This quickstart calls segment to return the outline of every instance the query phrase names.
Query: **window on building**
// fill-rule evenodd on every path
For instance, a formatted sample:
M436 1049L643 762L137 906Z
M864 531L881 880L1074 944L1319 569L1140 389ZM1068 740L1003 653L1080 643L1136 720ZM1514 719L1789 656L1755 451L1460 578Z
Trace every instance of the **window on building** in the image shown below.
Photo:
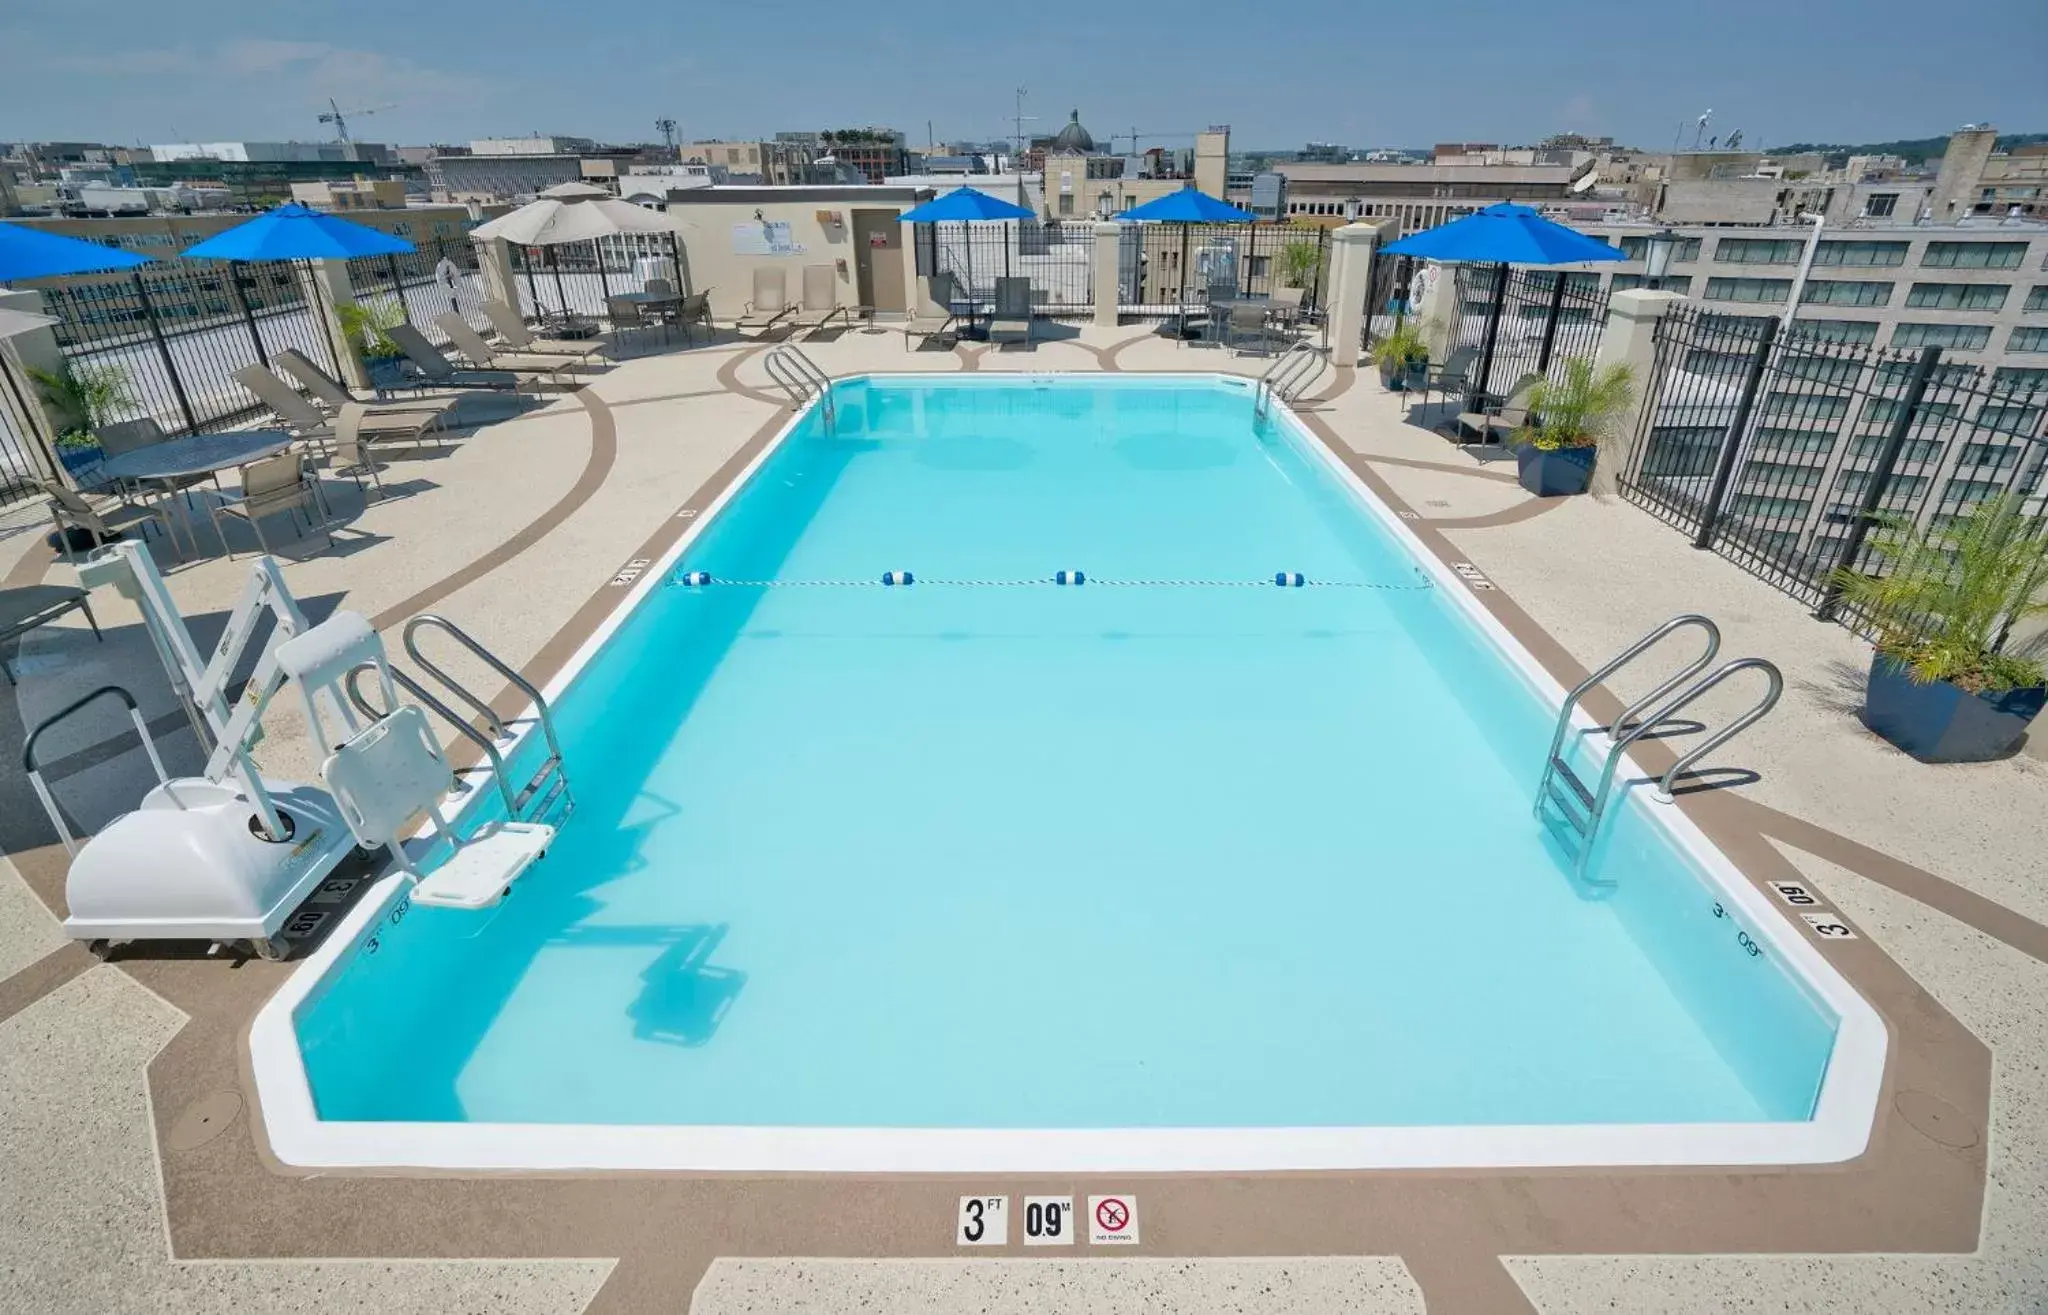
M1929 243L1922 261L1923 268L2018 268L2023 262L2028 245L2023 242L1969 241L1935 241Z
M1895 285L1888 281L1812 279L1802 288L1802 303L1859 306L1882 306L1887 304Z
M1917 495L1928 483L1927 476L1894 473L1887 485L1882 503L1887 505L1904 502ZM1843 495L1861 495L1867 486L1873 472L1844 470L1837 479L1836 492Z
M1989 341L1991 330L1989 325L1944 324L1921 322L1903 322L1895 326L1890 342L1893 347L1906 348L1933 345L1968 351L1981 350Z
M1937 439L1909 439L1902 444L1899 457L1901 463L1937 460L1943 447ZM1888 434L1865 434L1855 439L1850 449L1852 459L1868 461L1876 460L1889 440Z
M1650 281L1644 274L1614 274L1611 290L1620 291L1650 287ZM1667 275L1656 290L1668 291L1681 295L1689 295L1692 280L1688 277Z
M1701 239L1697 237L1683 237L1674 245L1672 257L1673 263L1695 261L1699 259L1701 248ZM1622 237L1615 244L1632 260L1644 260L1647 253L1647 235Z
M1815 465L1752 459L1746 464L1742 481L1743 485L1773 492L1782 492L1809 489L1818 482L1822 469Z
M1873 343L1879 326L1875 321L1863 321L1828 319L1802 320L1796 322L1797 330L1821 341L1860 344Z
M1866 198L1863 213L1865 217L1889 217L1894 215L1899 197L1899 193L1871 193Z
M1851 266L1880 267L1903 266L1910 243L1902 241L1823 240L1816 249L1815 266Z
M2007 350L2011 352L2036 353L2048 353L2048 327L2040 326L2019 326L2012 329L2007 342Z
M1830 431L1776 428L1763 428L1755 431L1755 443L1759 451L1768 451L1779 455L1828 453L1833 449L1836 436Z
M1838 420L1849 408L1850 398L1845 395L1774 390L1766 396L1763 415L1771 417L1802 422L1817 422Z
M2002 284L1916 283L1910 289L1905 305L1912 308L1979 310L1998 310L2003 306L2008 294L2008 286Z
M1721 238L1716 245L1715 259L1724 263L1775 264L1797 264L1801 259L1804 243L1795 239Z
M1773 497L1747 493L1737 493L1729 499L1729 509L1737 515L1764 518L1803 518L1811 505L1808 499Z
M1072 194L1069 192L1060 194L1059 200L1058 213L1064 216L1071 216L1074 212L1074 199Z
M2012 443L1971 442L1965 444L1959 458L1958 471L1977 472L2002 469L2013 465L2019 456L2020 447Z
M2026 313L2048 312L2048 285L2035 285L2030 291L2022 309Z
M1790 295L1791 280L1784 279L1712 277L1708 279L1704 295L1706 300L1752 302L1775 302L1784 300Z
M1993 385L1999 391L2014 395L2027 396L2038 393L2048 393L2048 368L2018 367L2000 367L1994 372Z
M2002 405L1985 404L1980 407L1975 417L1977 427L2023 436L2031 436L2038 433L2043 411L2041 406Z

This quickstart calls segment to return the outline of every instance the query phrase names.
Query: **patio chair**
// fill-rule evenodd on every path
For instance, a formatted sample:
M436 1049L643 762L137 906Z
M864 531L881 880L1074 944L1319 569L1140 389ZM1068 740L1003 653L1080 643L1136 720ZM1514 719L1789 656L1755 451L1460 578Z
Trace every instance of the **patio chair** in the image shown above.
M381 496L384 492L371 436L362 433L362 425L368 410L362 403L350 402L335 416L335 437L329 458L329 471L349 478L355 482L367 506L371 498L371 487ZM368 487L363 481L366 475L369 481Z
M434 325L447 335L455 351L477 370L509 371L515 374L561 383L563 374L575 368L578 363L558 356L510 352L492 348L460 315L450 312L435 316Z
M531 355L555 355L586 362L599 353L601 344L593 341L573 342L540 338L525 322L518 311L503 302L487 299L483 304L483 311L497 336L509 349Z
M813 334L827 325L836 317L848 317L847 309L837 303L837 277L833 266L826 264L813 264L804 266L801 276L802 297L800 307L790 321L791 332L809 331Z
M73 610L82 611L98 641L104 640L90 607L87 591L75 587L49 584L33 584L0 591L0 645L23 636ZM4 672L10 686L17 681L12 668L4 656L0 656L0 672Z
M686 296L679 304L674 315L674 322L683 329L687 342L691 340L691 325L701 324L707 330L707 339L715 333L710 304L709 289Z
M1295 287L1281 287L1273 290L1269 298L1267 313L1269 323L1290 334L1299 326L1304 317L1303 309L1306 293L1306 289Z
M630 332L652 328L660 328L665 337L667 330L666 323L651 316L642 304L628 297L616 296L607 298L607 318L615 335L622 339Z
M341 384L296 350L286 349L271 353L272 365L292 378L312 402L333 416L343 406L358 401ZM436 429L445 428L460 402L460 397L383 400L368 403L372 414L377 416L425 413L437 416Z
M1531 395L1544 376L1532 373L1522 377L1498 407L1460 413L1456 419L1460 440L1468 433L1475 436L1475 442L1482 444L1501 441L1523 425L1529 417Z
M96 494L76 491L58 481L42 480L37 483L50 500L47 507L57 534L59 546L68 561L78 561L72 530L84 532L94 548L115 539L130 525L145 526L152 521L159 523L167 534L171 533L169 514L159 508L137 504L115 494Z
M272 552L260 526L264 518L282 513L293 516L295 524L300 513L304 513L309 532L318 527L333 547L333 541L323 505L303 453L288 451L241 467L242 487L240 495L211 509L215 528L232 560L234 554L225 537L222 517L244 520L250 527L263 554Z
M508 371L482 371L458 368L414 326L403 324L392 326L384 332L404 354L408 362L421 377L435 387L469 389L515 390L522 382L518 375Z
M793 309L788 303L785 272L780 266L756 266L752 274L753 296L745 305L735 326L739 331L758 330L757 336L765 337L768 331L791 313Z
M1258 304L1239 304L1229 307L1223 326L1226 347L1234 352L1241 350L1242 344L1249 339L1260 344L1262 351L1266 350L1269 342L1267 308Z
M991 342L1019 341L1028 344L1031 338L1032 320L1031 283L1027 277L999 277L995 284L994 308L988 328L988 337Z
M1442 363L1430 366L1424 374L1423 401L1427 407L1432 392L1446 397L1454 391L1462 393L1467 385L1468 376L1478 360L1479 348L1475 346L1461 346L1453 350Z
M949 306L953 296L953 286L950 274L936 273L928 277L929 294L924 305L916 309L903 325L905 350L909 350L912 337L918 338L920 347L936 337L946 337L954 341L958 339L957 317Z

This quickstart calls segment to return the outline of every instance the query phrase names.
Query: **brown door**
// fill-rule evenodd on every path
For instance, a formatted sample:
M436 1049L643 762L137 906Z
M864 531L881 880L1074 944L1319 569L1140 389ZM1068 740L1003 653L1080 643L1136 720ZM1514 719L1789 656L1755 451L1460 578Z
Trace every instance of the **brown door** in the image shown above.
M852 226L857 269L857 291L862 305L884 313L902 313L908 310L904 284L900 226L896 210L854 209Z

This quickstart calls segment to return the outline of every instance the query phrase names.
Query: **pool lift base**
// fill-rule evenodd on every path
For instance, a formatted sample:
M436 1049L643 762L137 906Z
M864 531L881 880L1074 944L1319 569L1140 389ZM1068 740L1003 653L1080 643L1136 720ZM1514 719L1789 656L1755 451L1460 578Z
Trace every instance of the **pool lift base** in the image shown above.
M1718 653L1721 637L1716 623L1702 614L1680 614L1658 626L1580 682L1568 694L1559 711L1543 772L1536 791L1535 815L1540 823L1556 818L1579 879L1595 886L1612 886L1614 882L1589 876L1590 859L1608 813L1617 771L1630 746L1727 679L1749 668L1763 671L1768 685L1757 703L1678 758L1657 782L1657 800L1672 803L1674 783L1694 764L1770 712L1782 694L1783 678L1777 666L1762 658L1735 659L1704 675ZM1610 725L1600 729L1610 743L1596 785L1590 788L1564 755L1564 742L1575 708L1586 693L1678 630L1699 628L1707 639L1701 655L1623 710Z
M464 835L441 813L442 803L457 781L419 705L398 703L400 677L387 663L381 639L361 615L343 611L279 648L278 661L296 679L307 702L309 727L325 758L321 774L350 832L364 847L385 847L413 885L414 903L478 911L496 906L553 842L555 827L521 816L538 801L568 797L558 753L552 753L542 775L555 782L555 794L544 793L542 777L521 798L509 792L496 751L490 755L511 816L486 822ZM377 675L385 712L338 742L332 743L313 696L323 688L340 696L345 688L358 710L370 711L353 682L367 671ZM448 851L431 872L422 872L402 841L422 814L430 827L425 853L445 844Z
M279 644L308 627L271 557L258 558L209 661L204 661L143 544L121 540L104 546L78 568L86 589L110 584L135 604L200 744L213 746L201 776L169 778L132 694L118 686L101 687L42 721L24 741L24 769L72 859L66 877L66 935L98 946L136 940L198 940L220 944L244 942L264 958L282 957L289 947L290 923L298 907L355 847L328 792L316 786L263 777L250 754L261 735L261 716L285 679L274 658ZM112 696L126 705L158 781L134 810L120 815L82 842L73 837L36 762L37 740L53 726L97 699ZM263 613L273 617L273 631L244 693L230 709L225 691ZM354 713L337 698L338 714L351 719Z

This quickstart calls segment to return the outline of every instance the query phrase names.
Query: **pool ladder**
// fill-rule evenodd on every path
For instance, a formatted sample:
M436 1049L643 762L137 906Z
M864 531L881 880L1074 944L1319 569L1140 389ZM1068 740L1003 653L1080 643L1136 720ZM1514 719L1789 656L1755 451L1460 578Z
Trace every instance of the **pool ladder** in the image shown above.
M393 665L389 671L395 684L425 707L434 712L483 753L510 821L566 821L574 806L549 706L539 689L454 623L436 614L420 614L406 623L402 633L404 647L414 663L446 692L473 711L475 718L465 718L423 682ZM420 651L418 633L429 628L444 632L532 701L547 745L547 757L525 784L514 789L504 753L516 736L486 701ZM373 707L359 686L362 675L376 672L376 662L364 662L350 671L345 684L350 701L367 716L377 719L392 710Z
M764 367L772 380L789 395L794 406L801 408L814 397L820 398L827 428L831 426L835 418L830 377L810 358L793 344L783 343L770 350L764 359Z
M1758 702L1683 755L1660 778L1657 798L1669 803L1674 783L1694 764L1769 713L1782 695L1783 679L1778 667L1762 658L1737 658L1704 675L1718 654L1721 638L1717 624L1702 614L1681 614L1659 625L1576 685L1568 694L1559 712L1535 801L1535 817L1544 821L1546 810L1554 813L1575 839L1575 876L1601 886L1614 883L1589 879L1586 868L1608 810L1619 765L1633 743L1720 684L1746 669L1765 673L1766 691ZM1597 783L1591 790L1564 757L1564 742L1576 707L1586 693L1673 634L1684 629L1697 629L1706 636L1703 651L1685 667L1624 709L1604 731L1610 743Z
M1255 385L1255 418L1264 418L1274 398L1289 403L1293 402L1310 380L1319 375L1324 362L1320 349L1305 341L1293 344L1267 367Z

